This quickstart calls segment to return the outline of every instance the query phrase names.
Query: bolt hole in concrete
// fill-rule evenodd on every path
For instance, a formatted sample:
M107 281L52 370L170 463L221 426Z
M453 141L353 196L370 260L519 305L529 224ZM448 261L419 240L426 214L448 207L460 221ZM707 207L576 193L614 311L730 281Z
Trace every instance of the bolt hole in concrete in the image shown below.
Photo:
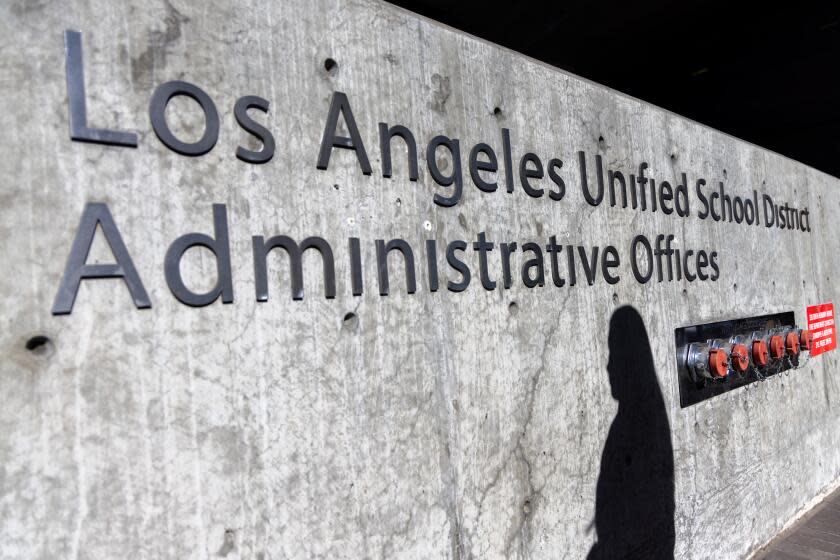
M344 315L343 321L343 328L348 330L355 331L358 327L358 317L354 312L349 312Z
M598 141L599 143L603 143L604 142L604 138L603 136L599 136Z
M498 107L494 107L493 112L494 115L496 116L500 116L502 112L501 108L497 106Z
M236 536L235 530L231 529L225 529L224 536L224 540L222 545L220 549L218 550L217 555L222 557L226 557L230 553L236 548L235 538Z
M53 349L53 343L49 337L42 335L36 335L26 340L25 349L37 356L45 356L51 354Z
M509 313L514 316L518 314L519 310L519 305L515 302L511 302L509 305Z
M330 58L326 58L324 62L324 67L328 74L333 75L337 74L338 68L338 63L334 59Z

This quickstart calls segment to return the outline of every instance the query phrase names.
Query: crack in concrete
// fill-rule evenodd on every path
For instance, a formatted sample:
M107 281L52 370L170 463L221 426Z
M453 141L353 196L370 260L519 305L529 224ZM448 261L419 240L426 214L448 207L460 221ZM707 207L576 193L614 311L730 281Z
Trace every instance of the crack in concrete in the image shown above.
M517 508L514 524L515 528L506 536L505 555L509 556L514 540L521 534L533 512L535 498L539 496L542 487L536 488L533 482L533 469L523 444L528 428L532 422L537 389L543 374L548 369L547 360L551 342L558 331L560 325L559 316L563 311L572 291L567 290L566 294L553 318L552 324L544 338L540 359L540 365L532 377L530 386L526 400L526 413L520 430L510 451L496 472L491 481L483 490L478 505L477 519L481 518L483 507L489 493L498 484L502 473L509 465L514 456L525 465L526 473L526 495L523 500L523 508ZM524 514L523 509L527 503L528 512Z

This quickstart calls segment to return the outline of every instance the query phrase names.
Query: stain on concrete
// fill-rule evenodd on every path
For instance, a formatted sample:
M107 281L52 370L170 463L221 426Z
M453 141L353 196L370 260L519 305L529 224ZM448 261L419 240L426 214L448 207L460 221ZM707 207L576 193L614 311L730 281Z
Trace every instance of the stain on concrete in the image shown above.
M434 73L431 78L432 84L432 94L433 98L430 105L433 110L441 114L446 114L446 104L450 97L452 92L449 77Z
M182 35L182 26L190 21L190 18L184 15L173 6L170 0L164 0L166 14L163 19L164 28L160 30L149 30L146 49L139 55L131 59L131 73L133 82L138 86L149 87L153 85L153 75L156 70L163 70L166 66L166 60L170 46L180 39Z

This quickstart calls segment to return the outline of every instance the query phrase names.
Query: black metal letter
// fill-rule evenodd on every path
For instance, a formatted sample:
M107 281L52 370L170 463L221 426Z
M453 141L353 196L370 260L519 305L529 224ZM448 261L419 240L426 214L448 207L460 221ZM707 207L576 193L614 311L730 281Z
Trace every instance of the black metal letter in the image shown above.
M263 302L268 301L267 254L273 249L278 247L285 249L289 257L291 277L291 288L293 300L302 300L304 296L302 261L302 255L305 250L311 248L317 249L322 255L324 274L325 297L329 299L334 298L336 293L334 257L330 246L327 241L319 237L307 237L299 246L292 238L282 235L269 238L265 243L262 236L254 236L252 240L254 257L254 261L256 296L257 301Z
M439 285L437 262L436 240L432 239L426 241L427 255L428 272L429 288L432 293L438 291Z
M544 174L542 163L537 155L532 153L526 153L522 158L520 162L520 181L525 192L530 196L536 198L542 197L545 189L539 188L535 188L530 185L529 178L542 179ZM529 169L529 163L534 165L533 169Z
M154 131L157 136L167 147L180 154L188 156L199 156L207 153L213 148L217 140L220 126L218 113L215 105L211 98L200 88L187 82L179 81L170 81L158 86L152 96L149 109L151 122ZM165 116L165 111L169 101L173 98L182 95L188 96L197 102L201 107L205 117L205 130L201 138L196 143L186 143L175 137L168 126Z
M102 203L88 203L85 207L52 309L52 315L70 314L72 310L81 280L99 278L122 278L126 284L136 307L140 309L151 308L151 303L117 227L106 204ZM115 258L117 264L85 264L97 229L99 224Z
M542 250L539 244L529 242L522 245L522 252L531 251L535 256L525 262L522 267L521 274L522 280L526 287L531 288L538 286L542 287L545 283L544 278L544 264ZM531 276L531 270L537 271L533 278Z
M389 281L387 261L387 256L390 251L394 250L398 250L403 256L405 264L405 273L407 285L407 292L411 294L415 293L416 289L415 266L413 254L411 247L405 240L399 239L392 239L387 244L382 240L376 240L377 265L380 290L380 295L385 296L389 295Z
M498 186L496 182L488 182L483 179L479 171L485 171L494 173L498 171L498 161L495 153L491 147L484 143L479 143L474 146L471 151L469 157L469 168L471 177L474 184L481 190L485 192L494 192ZM487 155L488 161L479 160L479 154Z
M494 243L486 241L486 235L483 231L478 234L477 241L473 243L473 249L479 253L479 267L481 283L484 289L491 291L496 288L496 282L489 277L489 274L487 258L487 252L491 251L494 247Z
M351 259L351 284L353 296L361 296L363 293L363 273L361 255L360 242L359 238L351 237L349 240L349 247Z
M332 150L334 148L350 149L356 152L363 174L370 175L372 170L347 97L343 92L335 92L333 95L326 122L318 157L317 168L323 170L327 169ZM339 113L343 116L351 138L336 135Z
M448 187L454 185L454 191L451 197L445 197L436 193L433 198L434 202L439 205L445 207L450 207L456 205L462 196L463 184L459 143L459 139L451 139L445 136L440 135L434 137L430 142L427 148L426 156L428 168L435 182L442 186ZM451 175L447 176L442 173L438 166L436 158L436 151L439 146L445 147L449 152L453 161L453 167Z
M631 243L631 265L633 274L638 283L644 284L648 282L651 278L654 270L653 253L650 243L644 235L639 234L635 236ZM648 266L646 273L641 272L638 260L637 248L640 244L644 250ZM689 275L686 269L686 279ZM685 256L693 252L688 251Z
M198 233L191 233L180 237L173 242L167 251L164 264L166 281L171 291L180 302L191 306L200 307L212 304L221 294L223 303L233 303L233 289L232 282L226 208L224 204L213 204L214 227L215 239L207 235ZM185 286L180 270L180 265L184 252L195 246L202 246L214 253L217 263L217 278L215 286L205 294L196 294Z
M87 127L86 99L81 32L66 29L64 33L65 43L66 79L68 98L70 129L70 136L72 140L118 146L137 147L137 135L133 133L106 129L92 128Z
M600 155L596 155L597 190L595 195L593 196L589 189L587 179L585 152L578 151L582 191L585 199L590 205L597 206L602 202L604 194L604 187L603 174L602 159Z
M457 282L447 281L447 289L453 292L463 292L468 286L471 279L471 274L469 268L466 263L459 259L455 251L463 251L468 247L467 243L461 240L456 240L449 243L446 251L447 261L450 266L461 274L461 281Z
M389 128L387 123L379 123L381 157L382 161L382 176L386 178L392 178L391 140L395 135L403 139L406 145L408 153L409 177L410 181L417 181L419 175L416 142L413 135L409 129L401 125L396 125Z
M255 121L248 115L247 110L253 108L268 113L269 102L257 96L244 96L237 101L234 108L234 113L237 123L245 130L257 138L263 145L263 150L256 152L240 147L236 148L236 157L244 162L255 164L267 163L273 157L275 150L275 140L270 131Z

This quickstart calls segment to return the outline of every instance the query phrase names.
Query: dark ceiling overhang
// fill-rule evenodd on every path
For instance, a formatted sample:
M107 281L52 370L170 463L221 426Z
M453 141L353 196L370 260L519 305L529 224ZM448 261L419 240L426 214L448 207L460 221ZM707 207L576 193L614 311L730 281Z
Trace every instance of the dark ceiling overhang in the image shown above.
M758 4L711 0L653 1L640 3L612 0L592 1L494 3L485 1L399 0L392 3L623 92L840 177L840 79L837 74L840 58L840 2L790 3L775 9L772 3Z

